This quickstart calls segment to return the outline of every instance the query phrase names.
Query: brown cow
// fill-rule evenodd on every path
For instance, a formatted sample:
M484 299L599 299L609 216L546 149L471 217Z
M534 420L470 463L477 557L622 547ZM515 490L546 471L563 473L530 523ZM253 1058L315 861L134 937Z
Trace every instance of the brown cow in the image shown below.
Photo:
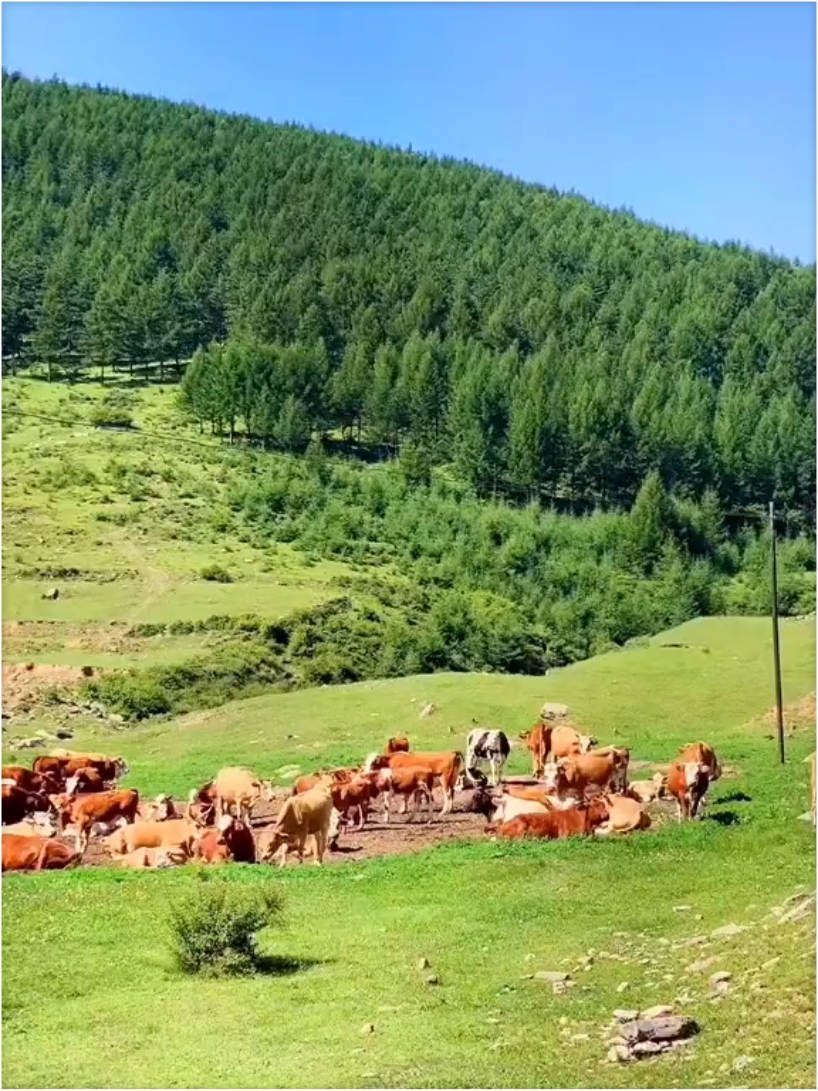
M128 768L123 759L119 758L113 759L102 759L83 757L69 759L64 765L63 770L64 776L68 779L81 770L94 770L104 782L112 784L128 773Z
M165 848L180 846L191 856L195 843L201 832L200 828L192 821L186 818L164 820L138 821L120 828L107 838L107 844L112 855L122 855L144 848Z
M77 850L83 853L87 846L92 827L97 823L109 823L123 818L126 823L133 823L136 819L139 802L139 793L134 789L121 789L70 798L60 812L60 830L70 823L75 827Z
M405 752L409 752L410 748L410 742L407 736L401 736L397 737L393 737L388 740L385 753L390 754Z
M433 793L435 774L429 766L413 766L409 765L379 770L380 784L384 797L384 821L388 824L390 815L390 796L399 795L402 801L400 814L408 811L408 804L410 797L414 802L413 814L419 812L421 803L425 801L427 810L427 822L431 822L434 816Z
M651 819L638 800L630 796L606 793L599 797L601 802L607 809L607 819L599 828L598 832L602 835L614 833L627 833L648 828L651 823Z
M228 815L223 815L219 820L217 827L200 833L194 844L194 855L208 863L212 864L233 861L240 863L256 863L256 849L252 831L247 824Z
M212 780L200 788L191 790L185 811L184 816L204 826L214 825L216 820L216 793Z
M65 783L65 779L64 768L69 759L50 756L39 756L32 762L32 771L41 776L49 776L57 786L57 791L62 790Z
M593 834L595 828L605 821L608 812L601 800L594 800L591 804L561 811L553 811L542 814L523 814L501 825L497 831L498 836L511 839L530 838L560 839L576 836L588 836Z
M357 812L358 822L358 829L362 829L367 817L370 802L380 794L382 782L379 771L371 773L358 773L350 779L330 785L334 808L345 821L352 812Z
M48 775L39 774L23 766L2 766L2 780L13 781L15 786L29 793L45 794L47 795L60 790L61 784L59 780Z
M170 847L147 848L137 849L118 858L116 862L117 866L128 869L135 869L139 870L164 868L184 864L188 859L188 854L182 846L168 846Z
M357 768L337 768L330 770L320 770L313 774L305 774L295 780L290 795L296 795L301 794L321 784L336 785L349 782L361 771Z
M446 752L401 752L389 755L371 755L364 767L366 771L389 768L394 772L397 768L428 768L433 774L436 782L441 785L444 798L441 816L450 812L453 806L455 789L459 775L465 764L463 754L458 751Z
M581 735L572 728L564 726L556 727L539 721L529 732L519 735L532 754L533 772L535 777L542 778L547 760L551 754L555 759L585 753L596 745L596 739L587 735Z
M331 791L326 785L320 785L305 793L289 797L284 803L277 817L275 826L259 835L258 855L261 860L272 860L283 847L279 865L284 867L289 847L294 844L300 860L303 864L304 849L308 839L312 841L315 864L321 865L329 836L333 807Z
M582 800L589 788L602 791L610 787L619 787L626 783L629 754L627 750L615 748L607 748L606 750L594 751L565 758L561 758L547 767L544 778L546 790L549 794L553 792L562 797L571 792Z
M78 854L65 845L49 838L34 836L30 837L12 834L2 834L2 871L56 869L69 867L78 860Z
M96 769L90 766L80 768L67 777L65 784L65 792L70 796L102 792L106 790L108 786Z
M41 811L47 812L53 809L49 798L41 793L27 792L17 787L3 785L2 790L2 825L19 822L34 812Z
M666 791L677 800L677 816L680 823L683 818L696 818L700 806L709 788L710 780L708 768L703 762L683 762L675 759L670 765L667 776Z

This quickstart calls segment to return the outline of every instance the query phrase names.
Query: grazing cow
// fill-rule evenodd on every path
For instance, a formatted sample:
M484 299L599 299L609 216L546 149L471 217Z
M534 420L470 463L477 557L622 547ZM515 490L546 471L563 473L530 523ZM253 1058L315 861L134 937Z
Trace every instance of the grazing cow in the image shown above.
M256 863L256 849L252 831L247 824L228 815L223 815L218 822L216 828L200 832L194 844L194 855L207 863L213 864L231 861L242 863Z
M51 821L50 816L42 814L36 814L29 818L3 827L3 836L10 834L20 835L30 837L36 836L43 837L53 837L56 833L56 827Z
M541 814L523 814L501 825L497 831L498 836L511 839L530 838L560 839L576 836L589 836L607 818L607 810L601 800L594 800L590 805L577 807L562 811L553 811Z
M459 751L418 753L414 752L385 755L371 755L364 767L366 772L388 768L394 773L397 768L426 768L431 770L437 783L441 784L444 799L441 816L450 812L453 806L455 789L459 775L464 765L463 755Z
M627 833L648 828L651 823L650 817L643 809L639 801L631 796L605 793L600 798L601 803L607 808L607 820L598 828L598 833L602 835L613 833Z
M268 801L272 799L272 788L269 782L262 782L247 769L239 767L228 767L220 770L213 783L216 800L216 819L231 812L231 807L235 809L235 817L248 822L253 808L260 798Z
M701 804L709 788L710 780L708 768L703 762L683 762L676 760L671 763L667 776L667 792L677 801L677 815L679 823L684 818L696 818Z
M209 826L214 824L216 820L216 797L215 790L212 780L200 788L191 790L185 810L184 816L193 820L203 826Z
M109 823L121 819L128 823L134 823L138 812L139 794L135 789L121 789L70 798L60 811L60 829L64 830L69 821L75 827L77 849L80 853L86 850L91 830L99 823Z
M395 796L401 797L401 814L407 813L409 800L412 799L414 803L412 814L418 813L421 804L425 803L427 810L427 822L431 822L434 815L433 792L435 773L427 766L408 766L380 769L376 775L380 778L379 783L384 799L384 822L388 823L390 819L390 801Z
M488 762L490 769L490 781L493 787L498 784L503 767L510 753L510 745L507 735L501 730L490 730L475 728L468 734L465 766L468 773L477 768L477 762Z
M544 783L549 794L556 793L560 798L571 792L581 800L589 789L603 791L610 787L619 788L627 779L627 766L629 755L627 751L608 747L605 751L594 751L565 758L561 758L547 766L544 773Z
M200 828L192 821L186 818L179 819L140 821L119 828L107 838L107 845L112 855L123 855L144 848L155 848L182 847L188 855L192 855L194 842L200 834Z
M60 842L39 836L26 836L2 833L2 871L56 869L69 867L78 860L78 854Z
M2 790L2 825L19 822L37 811L48 812L52 809L52 805L48 797L41 793L28 792L13 785L3 785Z
M2 779L29 793L43 794L47 795L60 790L61 782L51 776L39 774L23 766L2 766Z
M258 855L261 860L271 860L281 849L280 866L285 866L288 849L294 844L300 861L303 863L304 848L308 838L312 841L314 862L321 866L327 845L333 811L332 793L327 786L318 786L298 796L290 796L284 803L278 815L274 826L259 836Z
M68 776L65 785L65 793L70 796L100 792L107 790L107 784L94 767L82 767L72 774Z
M116 865L123 868L140 870L164 868L181 865L187 862L188 854L182 846L177 846L145 848L140 848L117 858Z
M564 726L555 727L540 721L530 731L519 735L532 754L533 772L535 777L542 778L549 755L558 758L586 753L596 745L596 739L587 735L581 735L572 728Z
M392 754L402 752L409 752L410 748L410 743L408 737L404 736L393 737L388 740L386 748L386 754Z

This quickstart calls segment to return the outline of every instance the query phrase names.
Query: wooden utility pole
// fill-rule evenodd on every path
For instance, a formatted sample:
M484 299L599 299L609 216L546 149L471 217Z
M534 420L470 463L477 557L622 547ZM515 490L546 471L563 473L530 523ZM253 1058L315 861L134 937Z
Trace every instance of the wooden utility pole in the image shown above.
M776 541L774 521L774 501L769 502L769 518L771 549L772 607L774 664L776 696L776 709L779 759L782 765L785 761L783 711L779 633L777 592L777 572Z

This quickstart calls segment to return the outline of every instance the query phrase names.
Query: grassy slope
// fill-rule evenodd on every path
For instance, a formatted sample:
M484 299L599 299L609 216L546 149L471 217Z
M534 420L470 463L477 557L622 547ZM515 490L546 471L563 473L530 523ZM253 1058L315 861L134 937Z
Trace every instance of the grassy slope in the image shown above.
M195 621L216 613L257 613L275 618L328 598L330 580L349 571L345 565L331 562L311 563L284 545L265 552L239 539L232 528L223 500L236 472L225 449L214 441L192 446L161 443L147 436L105 433L87 425L88 410L104 393L97 383L69 388L24 378L3 380L4 405L77 421L72 427L4 414L3 530L3 621L53 621L63 624ZM167 434L172 418L174 435L201 442L198 432L182 429L172 411L174 387L135 388L135 421L143 427ZM232 584L211 583L198 578L202 568L215 563L235 577ZM87 578L26 577L27 570L45 571L62 567L79 568ZM62 596L55 602L41 600L41 592L57 584ZM11 649L12 658L26 659L26 649ZM115 579L100 584L92 576Z
M808 770L801 760L815 746L813 729L802 726L789 742L791 762L780 768L767 726L746 723L770 707L769 624L755 619L709 619L689 624L645 646L580 664L543 680L449 675L261 698L202 716L115 736L134 767L133 780L147 791L188 786L226 760L241 759L268 773L292 760L303 764L358 756L398 728L407 728L417 742L460 743L471 716L517 731L545 698L564 700L601 739L628 742L637 757L660 761L693 736L712 740L741 777L718 784L713 819L623 841L506 847L486 842L340 868L294 870L274 878L266 868L227 869L231 881L281 882L287 902L287 930L267 940L275 952L314 963L293 975L215 984L182 979L171 969L163 927L167 902L199 880L191 871L137 876L108 872L6 877L3 883L4 1086L595 1086L628 1087L699 1086L814 1087L814 920L779 927L763 917L800 884L814 885L814 830L796 817L808 807ZM682 987L690 991L683 1008L701 1019L703 1034L692 1054L626 1068L599 1066L606 1051L597 1033L615 1007L672 1001ZM702 951L735 975L732 994L716 1005L707 998L706 978L683 970L700 953L666 944L732 921L754 925L749 932ZM814 631L811 622L784 624L785 687L788 701L814 690ZM575 973L579 986L562 996L520 976L538 969L570 968L590 948L624 955L624 964L599 957L589 973ZM416 960L428 956L442 984L426 987ZM417 703L430 699L441 707L435 718L419 721ZM719 1072L741 1054L755 1058L739 1075ZM570 1043L561 1033L560 1017L591 1039ZM663 639L700 646L686 649L658 648ZM364 1020L377 1025L373 1036L359 1034Z

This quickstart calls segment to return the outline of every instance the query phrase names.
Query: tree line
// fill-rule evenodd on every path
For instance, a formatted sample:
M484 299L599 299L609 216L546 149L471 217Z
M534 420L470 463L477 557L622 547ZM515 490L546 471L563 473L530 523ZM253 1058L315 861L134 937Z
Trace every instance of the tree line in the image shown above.
M730 243L719 247L546 188L520 183L473 164L429 157L310 131L102 90L31 81L3 72L3 351L22 365L40 360L70 373L189 359L181 391L187 412L218 433L302 453L316 436L341 433L360 445L396 455L421 484L436 464L449 464L478 491L606 506L631 505L647 476L655 472L669 491L699 499L712 491L727 509L777 500L812 519L815 493L815 270Z

